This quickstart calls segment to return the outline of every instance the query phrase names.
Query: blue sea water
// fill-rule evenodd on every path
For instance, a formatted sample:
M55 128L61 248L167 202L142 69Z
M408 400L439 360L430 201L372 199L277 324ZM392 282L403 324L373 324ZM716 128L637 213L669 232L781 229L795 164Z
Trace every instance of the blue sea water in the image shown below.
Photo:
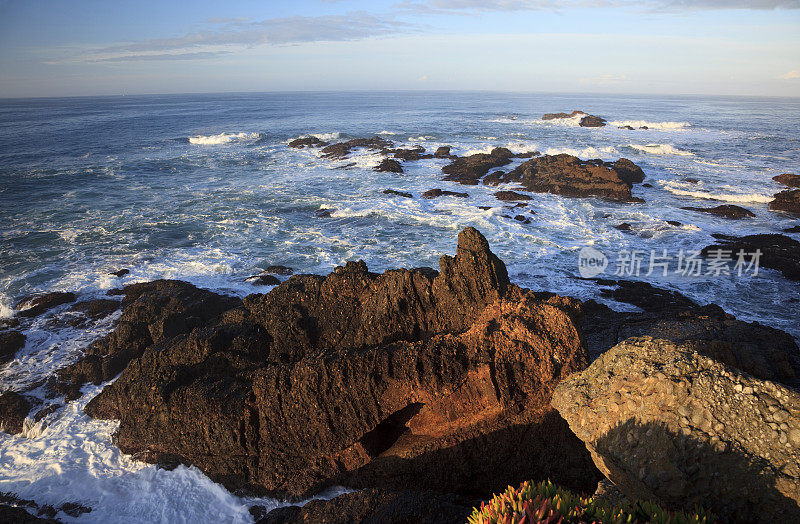
M177 277L211 289L242 295L260 290L244 280L269 264L284 264L300 272L323 274L351 259L363 259L374 272L396 267L434 266L442 253L454 253L457 232L465 226L477 227L508 266L512 281L529 288L594 299L599 293L594 282L578 279L578 250L590 244L614 260L621 249L676 254L710 245L712 233L743 234L775 232L797 224L797 220L766 209L773 194L783 189L771 177L800 167L800 99L511 94L505 93L396 92L191 95L11 100L0 100L0 314L8 317L17 298L37 291L70 290L91 298L128 282ZM644 169L650 189L637 184L633 191L645 204L624 204L535 193L529 208L511 211L492 196L498 188L442 182L443 159L404 162L405 174L374 172L381 155L357 150L347 160L322 159L316 149L288 149L287 141L310 133L330 142L378 134L400 146L421 145L430 151L447 144L459 156L505 146L516 152L569 153L584 158L629 158ZM702 303L715 302L740 319L760 322L800 336L797 307L800 285L764 268L755 276L639 276L654 285L677 290ZM0 373L0 389L28 386L77 357L92 338L110 329L114 319L83 332L53 327L44 319L27 326L28 344ZM0 482L51 504L52 479L32 464L27 485L15 471L40 448L0 441L8 452L0 462ZM608 119L607 128L580 128L576 119L542 122L542 113L580 109ZM753 219L729 220L680 209L684 206L709 207L727 203L743 206L757 214ZM100 475L77 466L78 474L115 478L114 471L142 472L107 449L107 469ZM469 198L420 199L422 191L437 188L469 192ZM385 195L385 188L412 192L413 200ZM76 414L72 423L84 428L93 423ZM114 428L95 426L102 442ZM131 270L123 279L108 274L123 267ZM510 218L520 212L532 219L526 224ZM630 222L633 232L622 232L613 226ZM53 463L82 459L67 453ZM333 210L329 218L318 218L319 209ZM231 514L239 515L241 503L233 501ZM103 507L120 509L112 496Z

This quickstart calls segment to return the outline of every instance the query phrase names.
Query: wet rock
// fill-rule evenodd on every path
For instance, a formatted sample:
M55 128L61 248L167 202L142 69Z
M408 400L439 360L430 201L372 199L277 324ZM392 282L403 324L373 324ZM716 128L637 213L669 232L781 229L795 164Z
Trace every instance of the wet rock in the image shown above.
M280 284L282 282L272 274L262 272L261 274L249 277L248 277L247 281L254 285L275 286Z
M21 332L14 330L9 330L7 331L0 331L0 364L1 364L13 359L18 350L24 347L26 340L26 336Z
M367 524L401 523L432 524L448 523L459 524L466 522L474 506L479 505L478 501L455 495L446 495L429 491L390 491L371 488L356 492L344 494L329 500L313 500L302 507L294 506L279 508L267 514L265 518L257 520L257 524L304 524L310 522L324 522L328 524L348 524L357 522Z
M391 155L395 158L405 161L416 161L422 159L434 158L434 155L425 154L425 148L418 145L411 148L401 149L403 148L395 149L389 149L384 151L384 154Z
M106 299L96 299L98 300L83 301L75 304L67 311L74 313L80 313L90 319L95 320L107 316L120 308L120 302L116 300Z
M699 180L695 178L685 178L684 181L688 183L694 184L698 184L699 182Z
M425 199L431 199L436 198L442 196L451 196L461 198L465 198L469 197L469 194L464 192L456 192L435 188L422 193L421 197Z
M480 153L458 158L454 160L451 164L445 166L441 169L446 175L443 180L454 181L467 185L476 185L483 176L487 174L490 169L502 166L511 162L515 155L509 150L505 148L495 148L488 154L484 153Z
M114 377L121 372L131 359L138 357L146 348L190 332L194 328L203 326L223 312L241 305L241 299L216 294L196 287L185 282L166 280L157 280L152 282L128 285L123 288L122 314L115 331L93 343L86 351L86 355L77 362L58 371L49 387L56 393L64 394L70 400L78 397L81 385L90 382L97 385Z
M62 407L60 404L50 404L45 407L38 410L34 415L33 419L36 423L40 421L49 415L55 412Z
M629 125L624 125L626 126L618 126L618 129L631 130L635 130L635 128Z
M627 202L642 202L642 200L634 197L631 194L633 168L621 159L614 164L617 168L607 166L601 162L583 161L576 157L566 154L546 155L526 161L503 177L503 182L517 182L530 191L551 193L575 197L587 197L592 196Z
M332 213L336 211L337 210L333 209L322 208L316 211L315 210L314 216L317 218L330 218L332 217Z
M413 195L411 193L399 191L391 189L383 190L383 194L398 196L406 198L413 198Z
M666 223L673 226L680 227L682 226L682 223L678 221L671 220L667 220Z
M633 229L630 223L622 223L613 227L621 231L630 231Z
M688 207L682 207L681 209L705 213L712 214L721 217L731 219L751 218L756 216L755 214L745 208L735 205L721 205L710 208Z
M288 143L288 147L295 148L302 148L311 147L315 148L322 147L329 145L329 143L318 138L314 136L310 136L306 137L303 137L292 140Z
M21 300L15 305L15 309L19 310L18 315L22 317L35 317L40 315L48 310L61 305L75 301L76 297L74 293L68 292L52 292L30 296Z
M350 153L352 149L359 148L363 148L375 150L383 150L392 148L394 144L390 141L378 136L370 138L357 138L344 142L328 145L321 150L322 156L326 158L344 158Z
M639 129L642 130L647 130L650 128L647 126L640 126Z
M564 119L568 118L572 118L578 115L588 115L584 112L579 110L575 110L570 113L558 112L560 113L547 113L542 116L542 120Z
M23 424L32 407L30 403L24 396L12 391L8 391L0 395L0 430L10 434L17 434L21 432L23 428Z
M533 199L530 195L520 193L513 191L500 191L493 194L498 200L505 201L525 201Z
M281 265L270 265L263 270L261 274L272 274L284 276L289 276L293 274L294 270L290 267L285 266Z
M787 228L784 229L783 232L792 233L800 233L800 225L797 225Z
M477 206L479 209L484 210L490 210L493 208L490 206Z
M514 220L527 224L531 223L530 219L524 215L515 215L517 216L513 216Z
M704 248L702 252L704 256L708 256L709 251L720 249L729 250L734 260L738 260L738 252L742 249L745 253L745 260L749 263L751 259L751 254L760 249L761 254L759 261L759 266L778 270L787 278L793 280L800 280L800 242L788 236L779 234L762 234L737 237L718 234L714 234L713 237L718 240L715 244Z
M580 121L579 125L582 127L604 127L606 124L606 120L600 117L592 115L584 116Z
M789 187L800 188L800 175L786 173L788 174L782 174L772 178L779 183Z
M793 214L800 215L800 189L794 189L780 192L774 195L775 199L769 203L769 209L773 211L779 211Z
M398 161L388 158L381 161L379 165L375 167L375 171L382 172L403 173L403 169L401 164Z
M503 182L503 178L506 173L502 171L496 171L489 174L484 177L482 181L484 185L491 186L496 186Z
M51 518L42 518L29 513L25 508L21 507L0 503L0 522L7 524L57 524L60 522Z
M159 453L180 456L232 490L248 486L299 498L334 484L353 488L428 489L486 495L522 480L547 478L582 491L592 490L599 478L583 449L549 405L551 388L563 377L586 366L587 359L577 324L577 300L524 291L510 284L504 264L489 249L487 240L471 227L459 234L457 254L440 258L439 272L426 268L370 273L363 262L350 262L327 276L296 275L267 294L249 295L241 308L233 309L191 331L149 347L88 405L85 411L93 417L121 419L117 443L126 454L150 450L145 460L157 461Z
M642 187L647 188L653 188L653 185L648 183L644 183L643 182Z
M439 158L445 158L450 159L455 157L451 153L451 146L441 146L437 148L434 154L434 157Z
M119 270L110 272L109 274L118 277L122 277L130 273L131 272L127 269L124 268Z
M630 499L653 500L666 507L691 511L696 505L712 510L723 522L792 522L800 520L800 447L788 444L788 438L770 428L779 418L789 432L800 427L800 393L771 381L758 379L695 351L691 347L649 337L629 339L611 349L584 371L570 376L555 389L553 404L578 437L585 442L598 468Z
M625 158L621 158L612 163L610 167L617 173L624 182L631 186L637 183L641 183L645 178L645 174L641 168L631 161Z

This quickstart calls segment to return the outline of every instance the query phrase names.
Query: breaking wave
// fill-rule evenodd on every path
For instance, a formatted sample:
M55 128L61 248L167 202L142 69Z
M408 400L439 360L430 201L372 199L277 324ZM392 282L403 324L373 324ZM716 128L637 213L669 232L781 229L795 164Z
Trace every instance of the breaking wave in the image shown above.
M666 155L689 156L694 156L694 153L682 150L670 144L657 144L653 143L651 144L628 144L623 147L628 147L643 153L655 155Z
M189 143L197 145L216 145L225 144L233 141L246 140L253 140L259 138L259 133L246 133L242 132L238 133L228 133L224 132L216 135L199 135L188 138Z
M652 122L641 120L621 120L615 121L608 122L608 125L619 127L628 126L636 128L646 127L652 130L664 130L669 131L685 129L691 127L691 124L687 122L674 122L670 121L664 122Z

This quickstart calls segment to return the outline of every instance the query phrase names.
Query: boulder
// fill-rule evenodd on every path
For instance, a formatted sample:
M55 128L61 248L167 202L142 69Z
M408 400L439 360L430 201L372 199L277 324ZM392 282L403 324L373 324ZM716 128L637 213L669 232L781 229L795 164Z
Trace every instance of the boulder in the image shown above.
M326 276L296 275L268 293L246 296L242 307L230 310L188 333L149 347L85 408L92 417L121 419L116 442L123 451L156 463L164 456L191 463L230 488L249 487L291 497L303 497L332 485L442 491L486 495L522 480L548 478L581 491L592 490L599 478L584 450L549 405L552 388L563 377L586 366L587 358L576 322L577 301L522 290L510 284L505 266L490 250L485 237L470 227L459 233L457 254L440 258L439 272L426 268L370 273L363 262L350 262Z
M630 223L622 223L613 227L621 231L632 231L633 227Z
M425 199L431 199L436 198L442 196L451 196L461 198L465 198L469 197L469 194L464 192L454 192L437 188L426 191L420 196Z
M50 292L42 294L30 296L22 299L15 305L15 309L19 310L18 315L22 317L35 317L57 306L76 301L75 293L68 292Z
M542 120L564 119L568 118L572 118L578 115L588 115L584 112L579 110L575 110L570 113L558 112L560 113L547 113L542 116Z
M735 205L722 205L710 208L690 207L683 207L680 209L712 214L721 217L731 219L751 218L756 216L755 214L745 208Z
M261 272L263 273L254 276L248 277L247 281L255 285L275 286L280 284L281 282L277 277L272 274Z
M620 158L609 166L617 173L622 180L630 186L634 184L643 182L645 175L644 171L637 165L631 161L625 158Z
M289 276L293 274L294 270L290 267L285 266L281 265L271 265L267 267L261 272L264 274L272 274L284 276Z
M349 524L357 522L367 524L402 523L433 524L442 524L446 523L459 524L466 522L473 509L479 502L467 498L427 491L390 491L372 488L344 494L329 500L312 500L302 507L292 506L279 508L267 514L264 518L257 520L257 524L304 524L310 522L323 522L327 524Z
M584 441L599 469L630 499L652 500L667 508L691 511L696 505L712 510L723 522L800 522L800 393L770 381L762 380L696 352L691 347L664 340L643 337L629 339L608 351L584 371L570 376L556 387L552 402L579 438Z
M759 266L778 270L787 278L793 280L800 280L800 242L790 237L780 234L760 234L737 237L714 233L713 237L718 241L713 245L705 247L702 252L705 257L712 251L721 249L730 251L733 259L737 261L739 251L745 251L745 260L749 263L751 259L751 254L760 249L761 255L759 261Z
M26 336L18 330L7 330L5 331L0 331L0 364L13 359L18 350L24 347L26 340Z
M383 194L398 196L406 198L413 198L412 194L407 192L399 191L391 189L383 190Z
M515 155L509 149L499 147L494 149L488 154L484 153L480 153L458 158L451 163L443 167L442 170L446 175L443 180L454 181L467 185L476 185L481 178L488 173L490 169L502 166L511 162Z
M303 137L292 140L288 143L288 147L294 148L298 148L315 147L313 148L323 147L329 145L329 143L318 138L314 136L306 136L308 137Z
M524 201L531 200L532 197L529 195L520 193L513 191L500 191L493 194L497 199L503 201Z
M601 161L585 161L567 154L553 155L546 155L528 160L517 167L503 177L503 182L518 182L529 191L551 193L575 197L587 197L592 196L627 202L643 202L631 195L632 184L636 177L632 174L635 170L621 159L609 167Z
M781 191L774 195L775 199L769 203L769 209L773 211L780 211L796 215L800 215L800 189Z
M437 148L434 154L434 157L439 158L443 158L450 159L455 157L451 153L451 146L441 146Z
M118 277L122 277L130 273L130 270L128 269L123 268L115 271L110 272L109 274Z
M789 187L800 188L800 175L785 173L772 178L779 183Z
M394 144L392 142L378 136L370 138L357 138L344 142L332 144L325 147L321 150L322 156L326 158L332 158L339 159L344 158L350 153L352 149L359 148L363 148L375 150L382 150L392 148Z
M390 149L384 150L383 154L391 155L395 158L405 161L416 161L416 160L433 158L434 155L425 154L425 148L418 145L411 148L406 148Z
M23 424L32 407L30 403L24 396L12 391L8 391L0 395L0 430L10 434L17 434L21 432L23 428Z
M403 173L403 169L401 164L397 160L389 159L388 158L381 161L379 165L375 167L375 171L382 172Z
M600 117L592 115L588 115L580 119L579 125L582 127L604 127L606 124L606 120Z

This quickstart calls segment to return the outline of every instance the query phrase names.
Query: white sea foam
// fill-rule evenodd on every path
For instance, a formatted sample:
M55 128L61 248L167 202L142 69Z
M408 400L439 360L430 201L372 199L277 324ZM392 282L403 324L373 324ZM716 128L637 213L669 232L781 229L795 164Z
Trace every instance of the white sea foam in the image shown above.
M252 140L259 137L259 133L247 133L243 132L235 133L230 133L224 132L216 135L206 135L208 136L201 135L195 136L188 139L191 144L200 145L219 145L228 143L233 141L246 140Z
M341 138L341 133L337 132L331 132L329 133L319 133L307 135L308 136L312 136L324 141L329 141L336 140Z
M626 126L630 126L635 128L646 127L652 130L668 131L681 130L691 127L690 122L674 122L670 121L664 122L652 122L641 120L619 120L608 122L608 125L617 127Z
M671 144L662 144L653 143L649 144L628 144L625 146L647 154L659 155L694 156L694 153L680 149Z
M432 136L422 135L421 136L413 137L413 136L408 138L407 140L411 142L426 141L432 140L436 140L436 137Z
M736 193L738 192L726 193L714 192L706 188L701 184L692 184L684 182L659 180L658 183L666 190L675 195L711 200L727 202L745 203L749 202L754 203L767 203L773 200L773 196L764 194L754 193ZM725 189L736 189L729 186L721 186Z
M600 147L586 147L581 149L566 147L550 147L545 150L544 153L550 155L555 155L564 153L578 157L582 159L597 158L607 158L611 156L619 156L620 154L616 148L612 146L602 146Z

